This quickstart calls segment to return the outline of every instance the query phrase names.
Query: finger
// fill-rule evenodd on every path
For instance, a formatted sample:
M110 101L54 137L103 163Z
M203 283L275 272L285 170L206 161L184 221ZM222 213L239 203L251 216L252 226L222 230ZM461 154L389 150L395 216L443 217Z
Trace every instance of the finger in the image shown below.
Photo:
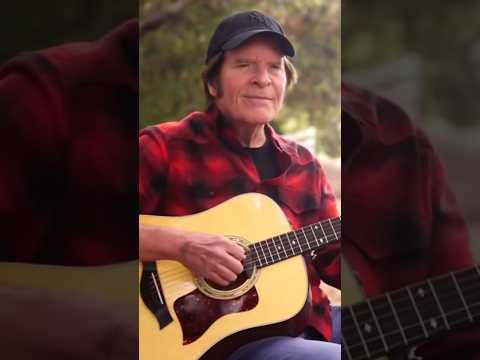
M214 272L212 272L208 274L204 277L207 279L214 282L215 283L222 286L227 286L229 283L230 282L226 280L221 277L216 273Z
M220 263L230 271L237 275L240 274L243 270L243 266L242 262L231 256L227 254L226 256Z
M216 272L221 278L225 280L229 283L234 281L237 279L237 275L232 271L228 268L222 264L218 263L216 266Z
M227 249L228 253L240 261L242 261L244 260L246 256L245 253L245 249L241 246L235 243L231 242L230 241L230 245Z

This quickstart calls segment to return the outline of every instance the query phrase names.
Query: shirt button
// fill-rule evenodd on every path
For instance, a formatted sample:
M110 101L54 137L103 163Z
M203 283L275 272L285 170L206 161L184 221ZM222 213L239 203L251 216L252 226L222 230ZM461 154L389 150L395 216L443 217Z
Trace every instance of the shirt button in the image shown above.
M213 197L215 194L215 192L213 191L209 191L208 195L211 197Z

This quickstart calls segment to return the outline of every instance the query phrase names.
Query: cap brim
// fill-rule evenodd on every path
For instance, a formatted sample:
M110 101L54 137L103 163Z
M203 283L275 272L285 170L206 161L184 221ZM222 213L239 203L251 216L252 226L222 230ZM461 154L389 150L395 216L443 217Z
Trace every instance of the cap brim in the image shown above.
M280 49L286 56L292 57L296 54L293 46L287 38L281 34L267 29L257 29L255 30L250 30L246 32L241 33L235 36L228 41L222 46L222 50L226 51L231 50L236 48L242 44L249 39L258 34L262 33L266 33L271 34L277 38Z

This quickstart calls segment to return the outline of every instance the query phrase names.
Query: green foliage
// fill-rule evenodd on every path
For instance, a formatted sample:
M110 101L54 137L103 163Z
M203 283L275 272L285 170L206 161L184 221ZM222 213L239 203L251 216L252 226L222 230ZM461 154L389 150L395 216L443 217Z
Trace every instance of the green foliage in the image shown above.
M340 108L339 103L340 81L340 1L298 0L294 1L278 0L239 0L226 2L217 0L185 1L187 5L178 13L168 17L154 30L144 35L140 42L140 127L168 120L176 119L191 111L205 109L205 103L201 78L208 41L218 23L226 16L241 10L256 9L271 15L281 23L296 48L297 54L292 60L299 73L299 82L292 91L287 94L285 106L275 123L275 127L282 132L299 130L308 126L315 126L318 130L318 150L338 156L340 150L339 143L339 126ZM172 2L164 0L143 0L140 4L141 23L165 11Z
M480 1L474 0L440 2L432 0L409 2L398 0L389 1L371 0L366 7L365 2L350 0L343 0L344 9L342 17L342 68L347 72L360 69L371 68L377 65L390 62L408 53L413 53L419 57L421 65L421 100L422 118L428 120L443 118L456 125L474 125L480 123L480 104L477 97L480 92L480 41L479 37L480 19Z

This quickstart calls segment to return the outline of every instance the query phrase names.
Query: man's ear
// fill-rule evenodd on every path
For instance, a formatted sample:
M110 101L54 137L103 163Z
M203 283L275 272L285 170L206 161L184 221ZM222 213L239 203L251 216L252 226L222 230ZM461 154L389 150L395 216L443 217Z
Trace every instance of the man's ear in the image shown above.
M208 90L210 95L213 97L217 97L218 92L216 87L210 83L207 83Z

